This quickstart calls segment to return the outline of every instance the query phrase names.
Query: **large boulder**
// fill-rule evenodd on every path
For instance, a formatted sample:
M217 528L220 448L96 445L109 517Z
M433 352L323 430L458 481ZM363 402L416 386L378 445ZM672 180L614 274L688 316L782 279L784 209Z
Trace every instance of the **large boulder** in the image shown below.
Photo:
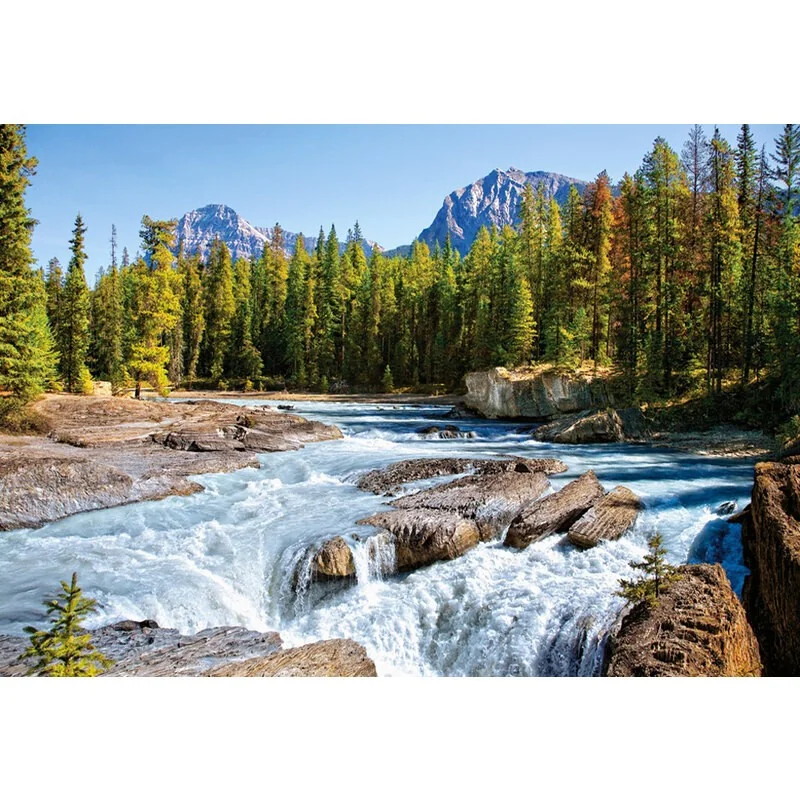
M561 414L607 407L614 404L606 383L603 379L590 376L581 376L556 370L507 369L498 367L487 371L469 373L465 379L468 392L464 401L466 406L488 418L529 418L535 420L546 420Z
M603 496L603 489L593 471L589 471L561 489L534 502L522 510L512 521L504 541L504 545L520 549L526 548L531 544L553 533L565 531Z
M460 556L477 545L482 540L476 522L452 512L417 509L399 509L382 512L360 520L359 524L375 526L390 536L395 549L395 568L399 571L407 571L439 561L451 560Z
M203 673L204 676L213 677L377 677L375 665L363 646L349 639L333 639L316 642L298 647L284 650L265 657L259 657L220 666Z
M639 409L631 408L620 410L585 411L559 419L539 427L533 433L533 438L543 441L566 444L580 444L618 442L629 440L641 440L645 435L646 427L643 415Z
M384 468L369 471L361 475L355 483L360 489L378 494L394 494L406 483L443 476L470 473L486 475L509 471L526 472L541 472L548 475L564 472L568 469L562 461L555 459L527 459L521 458L507 459L423 458L396 462Z
M471 475L394 500L391 505L399 509L422 509L451 512L476 521L482 541L492 539L516 516L523 507L540 497L550 486L547 476L542 472L518 471L514 470L495 474Z
M602 673L611 677L676 676L706 676L721 677L762 675L759 647L743 609L720 564L683 565L678 571L679 579L663 590L657 603L653 606L643 602L631 608L623 617L618 632L612 633L607 642Z
M744 579L743 602L760 644L766 675L800 676L800 464L771 462L756 464L755 477L749 513L743 515L742 539L746 565L751 573Z
M338 536L323 542L312 558L311 569L311 580L323 580L356 576L356 570L352 550L343 537Z
M595 504L570 527L567 536L571 543L583 549L593 547L602 540L616 540L631 528L643 506L638 496L625 486L618 486Z

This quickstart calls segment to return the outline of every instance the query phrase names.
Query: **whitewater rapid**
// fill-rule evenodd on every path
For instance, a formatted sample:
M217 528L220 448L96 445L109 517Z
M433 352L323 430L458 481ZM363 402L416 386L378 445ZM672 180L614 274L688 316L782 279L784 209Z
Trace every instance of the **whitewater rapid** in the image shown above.
M559 675L598 675L605 636L624 603L616 594L619 578L633 576L629 562L644 555L648 534L660 530L673 562L721 561L735 590L740 593L744 577L740 527L714 514L720 503L734 499L740 508L750 500L752 462L696 456L642 445L563 446L535 442L514 423L464 420L456 424L477 434L475 439L423 439L414 432L419 426L452 422L441 418L448 407L297 402L294 412L341 427L344 439L308 445L300 451L260 455L261 468L194 478L207 489L199 494L80 514L36 529L0 534L0 633L20 635L24 626L46 624L41 601L75 570L85 593L99 602L90 627L127 619L152 619L188 634L217 625L238 625L257 630L278 630L288 646L334 637L349 637L364 645L381 675ZM356 546L357 584L295 587L293 579L309 546L331 536L369 533L355 521L382 508L385 499L357 489L353 480L360 472L414 457L500 457L511 456L562 458L570 471L550 478L555 489L592 468L607 491L622 483L640 495L646 506L634 529L618 541L580 552L556 534L520 551L504 548L499 542L483 543L460 558L387 579L369 566L366 554ZM241 405L277 404L242 400Z

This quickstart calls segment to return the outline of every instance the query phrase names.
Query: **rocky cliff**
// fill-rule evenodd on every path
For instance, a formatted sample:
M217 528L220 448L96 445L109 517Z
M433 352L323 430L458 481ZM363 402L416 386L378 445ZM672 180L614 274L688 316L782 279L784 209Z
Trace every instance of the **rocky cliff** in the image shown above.
M742 537L746 564L750 571L744 585L743 602L760 644L765 666L765 675L800 676L800 463L765 462L756 465L754 485L749 513L744 515Z
M657 605L650 607L643 603L634 606L623 618L618 632L611 635L606 646L603 675L614 677L662 677L669 676L748 677L761 675L761 667L758 643L748 622L744 610L720 565L684 565L678 569L680 578L663 592Z
M465 379L468 392L465 398L466 406L488 418L524 418L544 421L561 414L608 407L614 403L605 380L553 370L547 371L520 368L513 370L498 367L487 371L469 373Z
M467 253L479 229L495 225L500 230L507 225L515 227L519 220L519 208L525 185L530 183L535 189L541 186L547 199L554 198L561 204L566 202L570 187L574 185L582 195L586 182L555 173L539 171L527 172L511 167L507 170L495 169L484 177L449 194L430 226L421 232L418 239L428 244L432 250L436 243L443 246L448 235L453 246L463 255Z

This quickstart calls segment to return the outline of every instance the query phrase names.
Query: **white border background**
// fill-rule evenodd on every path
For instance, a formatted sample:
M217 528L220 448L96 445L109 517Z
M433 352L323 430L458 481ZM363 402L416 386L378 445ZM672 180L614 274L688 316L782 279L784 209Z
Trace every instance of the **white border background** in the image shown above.
M2 10L0 120L30 123L308 123L780 123L797 114L797 5L764 0L751 7L705 2L572 2L541 8L530 2L371 2L211 3L143 0L125 5L80 1L17 3ZM645 797L778 797L791 793L799 681L486 679L278 680L126 679L90 681L0 680L0 797L153 798L341 795L347 797Z

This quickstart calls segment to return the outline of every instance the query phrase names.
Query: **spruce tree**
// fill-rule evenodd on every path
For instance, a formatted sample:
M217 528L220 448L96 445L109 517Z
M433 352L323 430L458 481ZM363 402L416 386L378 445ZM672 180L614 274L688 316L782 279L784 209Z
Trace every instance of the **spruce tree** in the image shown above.
M639 562L629 562L632 568L642 571L646 577L633 580L619 579L620 589L618 594L631 602L636 603L644 601L649 605L656 605L659 599L661 592L665 589L679 577L677 568L669 564L666 559L667 551L660 533L655 533L648 540L649 553Z
M203 290L200 274L199 256L195 255L184 260L183 268L183 282L182 305L184 356L184 373L189 384L196 379L202 339L205 328L205 322Z
M32 269L33 258L30 247L31 235L35 222L24 205L24 194L37 165L36 159L27 155L24 125L2 124L0 128L0 389L10 392L17 402L31 399L51 385L55 378L56 357L54 344L47 318L46 304L47 298L42 278Z
M45 601L46 614L56 617L49 631L41 631L30 625L23 630L30 635L31 644L22 657L38 659L27 674L54 677L93 677L109 667L114 663L93 647L90 634L81 629L81 624L96 606L96 600L84 597L77 583L77 573L73 573L71 583L61 582L62 589L55 598Z
M59 348L61 356L60 369L66 391L71 392L82 391L86 369L86 359L90 342L90 296L84 273L84 264L87 258L84 248L84 236L87 229L78 213L73 230L73 237L70 241L72 256L68 265L62 298L62 313L59 325Z

